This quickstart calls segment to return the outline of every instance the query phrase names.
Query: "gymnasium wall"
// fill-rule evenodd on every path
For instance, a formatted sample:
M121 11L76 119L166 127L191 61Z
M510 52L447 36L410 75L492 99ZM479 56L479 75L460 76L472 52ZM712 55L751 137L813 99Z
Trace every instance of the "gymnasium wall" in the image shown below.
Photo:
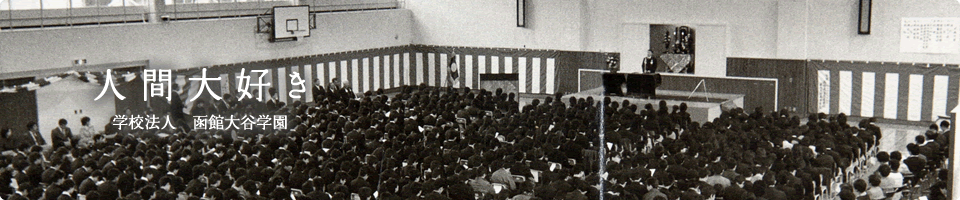
M723 76L725 56L764 57L776 57L776 1L737 0L729 1L697 1L689 0L675 1L597 0L526 0L527 28L516 27L516 0L500 0L490 1L470 0L466 1L410 0L403 7L413 12L414 44L457 46L472 46L566 50L573 51L608 52L630 53L622 55L623 70L634 71L635 65L629 61L637 61L645 55L647 45L643 41L649 41L649 35L625 31L625 26L632 24L683 24L702 28L698 34L711 41L698 40L697 44L717 43L721 45L707 45L697 48L704 55L716 55L701 57L708 60L698 61L697 69L706 75ZM643 44L638 47L632 44Z
M525 28L517 27L516 0L406 0L402 7L413 12L413 30L415 37L413 44L452 46L467 46L513 48L548 49L578 51L587 49L583 42L584 20L588 19L583 15L585 2L580 0L526 0L527 23ZM615 49L606 49L610 51Z
M960 63L960 55L954 54L935 54L901 53L899 49L901 22L901 18L908 17L960 17L956 11L960 9L960 2L953 0L893 0L873 1L871 33L867 35L857 35L858 0L845 0L821 1L807 0L808 9L804 9L803 4L789 6L780 9L794 9L807 11L806 19L798 19L785 16L779 20L783 29L805 30L806 36L800 35L805 32L781 32L781 39L799 40L806 42L807 55L799 57L811 59L900 62L934 63L939 64L945 63L950 64ZM807 26L799 26L782 24L794 20L807 21Z
M743 77L777 78L779 84L778 90L778 96L776 100L778 106L777 110L784 109L795 111L806 112L808 108L808 83L807 74L806 61L802 60L776 59L742 58L727 58L727 65L726 76Z
M815 100L816 112L831 113L847 113L848 115L914 121L934 121L940 116L948 117L947 113L957 105L960 81L960 69L955 65L915 65L911 64L821 61L809 61L806 66L810 70L816 70L808 73L810 99Z
M370 11L326 13L317 13L317 29L311 30L311 36L297 42L269 43L267 34L255 34L257 22L255 17L167 22L154 24L130 24L5 31L0 32L0 67L0 73L64 67L72 65L73 60L83 58L90 64L108 63L138 60L149 60L152 68L178 69L309 55L404 45L410 44L413 39L410 22L411 11L403 9Z
M711 1L686 0L670 1L636 0L565 0L561 1L527 0L528 28L517 28L515 22L515 0L479 1L408 0L403 7L413 11L414 44L574 50L572 51L600 51L624 53L622 59L626 68L632 65L627 61L637 61L644 56L645 51L635 50L637 44L644 44L650 38L642 33L633 38L633 24L687 24L701 26L726 26L724 46L718 50L726 57L781 59L816 59L895 62L960 63L960 55L899 53L900 19L904 17L960 17L953 11L960 10L960 2L949 0L910 0L873 1L873 21L870 35L857 35L857 0L824 1L802 0L733 0ZM716 66L698 66L698 70L709 70L707 75L725 75L722 58ZM724 37L713 37L720 40Z
M534 94L553 94L559 92L576 92L576 70L582 68L598 69L605 65L606 54L595 52L584 52L544 50L442 46L414 45L399 46L285 58L182 69L173 72L182 80L191 77L201 77L205 67L208 78L222 77L221 81L209 84L212 90L219 95L226 93L237 94L237 81L242 69L246 75L253 77L251 82L256 84L261 73L251 74L251 70L268 70L262 82L271 84L260 92L270 88L277 88L280 100L285 102L302 101L312 101L312 90L314 79L319 79L325 89L334 77L349 82L354 92L362 92L396 88L405 85L449 86L479 88L480 74L518 74L519 93ZM288 92L301 87L290 82L292 73L297 72L304 81L305 90L301 99L290 99ZM449 67L457 67L462 76L455 85L448 80ZM190 98L198 93L197 83L183 83ZM209 94L203 94L201 98L208 98ZM257 88L251 86L249 93ZM456 65L450 65L451 61L455 61Z
M819 112L831 114L844 113L851 116L873 117L912 121L932 121L941 116L948 116L949 111L956 107L960 98L960 69L953 65L918 63L872 62L825 60L794 60L774 59L730 58L728 62L728 76L776 78L783 83L779 89L781 95L778 101L782 108L793 109L800 113L815 113Z

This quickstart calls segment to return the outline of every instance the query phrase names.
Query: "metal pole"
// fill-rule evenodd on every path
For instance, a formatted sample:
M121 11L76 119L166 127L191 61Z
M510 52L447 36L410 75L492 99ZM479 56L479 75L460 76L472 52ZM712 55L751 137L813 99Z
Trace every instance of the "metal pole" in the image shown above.
M605 172L605 156L606 151L605 146L605 106L606 102L604 100L605 93L604 95L601 95L599 114L600 123L599 124L599 142L600 140L599 149L599 170L598 174L599 182L599 189L600 193L599 199L604 200L605 183L605 179L602 177Z

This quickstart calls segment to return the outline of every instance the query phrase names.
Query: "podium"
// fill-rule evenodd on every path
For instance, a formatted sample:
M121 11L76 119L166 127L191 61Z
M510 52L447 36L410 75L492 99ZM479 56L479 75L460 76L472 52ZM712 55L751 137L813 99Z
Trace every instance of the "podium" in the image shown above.
M607 95L624 96L624 93L622 89L622 85L626 82L626 78L624 74L618 73L602 73L602 80L604 92L602 94Z
M651 73L631 73L627 74L619 73L602 73L604 93L605 95L624 96L624 92L622 89L623 85L626 84L626 95L634 96L638 96L641 98L656 98L656 88L661 84L661 78L659 74Z

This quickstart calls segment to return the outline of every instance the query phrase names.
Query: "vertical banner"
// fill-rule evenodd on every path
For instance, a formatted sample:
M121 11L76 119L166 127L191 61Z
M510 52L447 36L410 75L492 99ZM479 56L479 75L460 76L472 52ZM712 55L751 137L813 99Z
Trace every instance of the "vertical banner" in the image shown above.
M501 64L498 56L491 56L490 59L490 73L497 74L501 73Z
M219 77L221 77L221 81L219 81L220 85L220 96L222 97L224 93L225 94L231 93L230 90L230 79L231 81L229 74L220 74Z
M473 56L471 55L464 55L464 59L463 63L465 67L463 79L465 80L465 86L471 88L475 88L473 84L474 77L474 73L475 73L473 69L474 65L473 64Z
M327 66L326 67L329 73L328 72L325 76L325 81L324 79L325 84L327 84L331 83L332 79L338 76L339 76L339 67L337 66L337 62L329 62ZM327 85L327 87L332 87L331 85Z
M283 67L281 67L277 69L277 75L276 73L277 79L277 93L275 98L279 99L282 102L289 103L287 99L288 97L287 92L287 88L288 84L287 77L288 71L287 73L287 68Z
M861 78L863 88L861 94L861 110L860 114L864 117L873 117L875 109L874 106L875 91L876 77L876 73L872 72L862 72L862 80Z
M362 93L362 91L359 86L360 84L359 77L358 73L360 68L359 59L352 59L348 69L350 86L354 93Z
M377 57L373 57L373 71L372 75L373 79L373 87L370 89L374 91L381 89L382 85L381 84L381 77L382 73L381 68L381 61L379 56L375 56Z
M309 64L305 65L303 70L304 72L302 75L303 79L305 82L305 91L304 95L301 100L304 102L312 102L314 101L313 96L314 96L313 89L311 89L315 87L313 72L313 66Z
M923 88L923 75L919 74L910 74L909 79L908 101L907 114L907 119L913 121L919 121L921 118L921 112Z
M345 81L349 81L350 77L349 75L349 71L350 65L349 65L347 60L341 60L337 68L338 69L340 74L338 76L339 79L342 84ZM353 84L352 82L351 85Z
M523 70L519 70L518 77L519 81L518 82L518 92L521 93L528 93L528 79L527 74L528 76L528 70L526 69L521 69ZM512 73L514 68L513 65L513 61L512 57L504 57L506 68L507 69L506 73ZM527 62L522 58L524 57L519 57L518 62Z
M439 86L435 83L436 79L436 55L433 53L427 53L427 69L426 67L427 73L426 72L427 78L427 84L430 86Z
M886 73L885 82L884 102L884 106L883 117L889 119L897 119L898 102L899 82L899 74L895 73Z
M818 70L817 72L818 76L817 80L818 96L818 112L829 113L830 109L830 70Z
M529 62L528 62L526 57L520 59L520 67L526 67L530 73L530 79L531 77L530 86L530 93L539 94L544 92L540 87L540 83L542 80L540 68L540 58L535 57L531 58Z
M847 115L851 115L852 93L852 82L853 77L851 71L839 71L839 92L838 96L839 106L838 104L839 113L843 113Z
M939 118L939 116L947 116L947 97L948 91L949 77L945 75L934 75L933 99L930 99L932 106L932 111L930 119L935 120Z
M371 82L372 77L370 72L371 70L370 63L370 59L369 57L361 59L362 63L360 72L362 72L357 76L363 81L357 81L361 83L359 85L360 90L355 91L361 93L363 93L367 91L370 91L372 87L370 87L372 80Z
M416 68L415 66L414 72L416 76L416 80L415 85L418 85L422 83L425 83L424 76L425 65L424 64L424 54L422 53L416 53Z
M403 57L402 60L398 60L401 58L399 56L396 58L398 62L396 63L402 63L402 68L399 68L400 73L398 73L398 75L402 75L402 79L397 79L400 80L404 80L399 84L396 86L400 87L398 86L402 84L405 85L411 85L410 68L410 54L408 53L403 53Z
M556 59L554 58L547 58L546 61L546 75L545 80L547 81L546 86L546 93L549 94L554 94L556 91L556 82L558 78L556 74L557 69L556 66Z
M448 71L448 54L442 53L440 53L439 56L438 61L440 62L436 70L439 72L438 75L438 79L439 84L438 85L442 87L446 87L451 85L453 84L448 82L449 78ZM454 55L449 55L452 56Z
M505 73L517 73L517 71L515 71L515 63L513 57L508 56L504 56L503 59L504 74Z
M401 63L399 54L395 54L392 56L393 62L391 63L393 68L392 74L394 77L392 80L393 87L400 87L401 83L403 79L400 77L408 77L406 76L401 76L405 73L401 70L402 68L400 67Z

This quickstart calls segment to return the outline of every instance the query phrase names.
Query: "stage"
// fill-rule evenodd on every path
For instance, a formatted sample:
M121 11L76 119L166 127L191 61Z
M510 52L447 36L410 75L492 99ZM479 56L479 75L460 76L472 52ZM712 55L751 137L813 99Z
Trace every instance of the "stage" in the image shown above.
M691 95L690 91L664 90L656 90L657 98L653 99L639 98L631 97L630 95L624 96L603 96L603 87L600 87L580 92L563 96L563 100L570 97L581 98L593 97L597 100L601 100L605 97L610 97L612 101L622 102L624 100L628 100L632 104L638 104L639 109L643 109L644 104L652 104L656 108L661 100L665 101L669 107L686 103L688 108L687 111L691 116L691 120L701 123L709 121L721 115L721 105L725 104L729 106L743 107L744 95L737 94L733 94L696 92Z

